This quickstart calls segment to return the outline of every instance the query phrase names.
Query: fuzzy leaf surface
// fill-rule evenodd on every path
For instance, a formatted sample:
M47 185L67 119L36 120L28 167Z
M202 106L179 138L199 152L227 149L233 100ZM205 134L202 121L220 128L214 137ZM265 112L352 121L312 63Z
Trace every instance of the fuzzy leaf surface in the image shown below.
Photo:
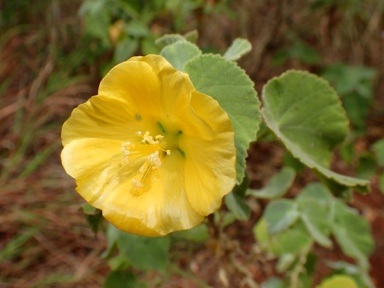
M353 188L362 192L368 192L368 181L342 175L329 170L333 149L345 139L348 131L348 121L337 94L324 79L312 74L301 71L289 71L269 81L263 88L263 105L262 114L268 126L283 143L290 152L304 164L318 172L324 177L341 185Z

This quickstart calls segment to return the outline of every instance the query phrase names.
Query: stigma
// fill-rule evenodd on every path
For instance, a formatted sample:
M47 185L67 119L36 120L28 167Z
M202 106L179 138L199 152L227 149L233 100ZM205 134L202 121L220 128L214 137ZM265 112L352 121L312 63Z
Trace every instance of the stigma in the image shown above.
M143 132L139 131L135 134L141 138L131 142L129 141L123 142L121 147L122 155L122 161L124 165L128 165L134 161L143 159L143 163L131 180L131 193L136 196L138 196L150 189L152 180L157 177L156 175L157 171L167 156L171 155L171 150L163 148L165 142L161 143L164 138L164 135L158 135L152 136L149 131Z

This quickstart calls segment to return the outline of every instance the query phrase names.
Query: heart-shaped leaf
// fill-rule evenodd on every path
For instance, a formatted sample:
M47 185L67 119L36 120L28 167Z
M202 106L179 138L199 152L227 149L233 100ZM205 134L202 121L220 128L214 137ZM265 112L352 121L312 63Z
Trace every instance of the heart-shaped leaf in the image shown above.
M329 170L332 154L332 150L345 139L348 130L346 114L341 105L339 98L336 93L325 80L315 75L306 72L298 71L288 71L279 77L272 79L264 86L263 93L263 105L262 114L268 126L283 143L292 154L307 166L315 170L323 176L344 186L353 188L359 191L364 192L368 191L368 181L345 176Z

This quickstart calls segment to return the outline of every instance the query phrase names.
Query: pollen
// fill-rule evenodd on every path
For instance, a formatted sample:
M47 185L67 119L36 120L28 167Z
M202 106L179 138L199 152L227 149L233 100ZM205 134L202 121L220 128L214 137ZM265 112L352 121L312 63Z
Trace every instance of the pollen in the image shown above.
M139 189L143 187L144 185L142 182L136 179L132 179L132 187L135 189Z
M164 136L159 134L159 135L152 136L149 131L144 132L140 131L135 132L141 139L137 139L135 143L128 141L124 142L121 147L123 164L127 165L129 163L135 163L135 161L143 161L140 167L131 180L131 191L132 195L139 196L149 190L153 182L157 177L157 171L167 156L171 155L171 150L164 148L165 142L163 142Z
M162 163L160 158L159 155L159 151L157 151L154 153L149 155L147 160L150 166L152 166L153 171L154 170L158 169L158 167L160 167Z
M121 147L121 150L123 153L122 159L124 163L130 162L129 161L129 154L131 154L131 150L135 148L135 145L132 143L128 141L126 142L124 142Z
M149 131L146 131L143 136L141 131L139 131L136 133L138 136L142 136L142 138L141 143L143 144L156 145L160 143L160 141L165 137L162 135L156 135L155 137L151 136Z

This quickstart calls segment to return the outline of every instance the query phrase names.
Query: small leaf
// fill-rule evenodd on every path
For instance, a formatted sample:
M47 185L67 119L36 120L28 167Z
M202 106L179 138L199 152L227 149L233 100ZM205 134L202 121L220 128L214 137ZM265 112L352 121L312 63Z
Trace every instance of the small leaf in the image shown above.
M312 238L310 236L307 232L305 228L300 222L290 228L280 233L271 236L270 241L270 249L273 254L279 256L286 254L292 254L298 256L306 249L313 244Z
M287 150L286 150L284 155L283 158L283 164L284 166L293 168L295 170L296 174L300 174L302 172L306 169L306 166L296 158Z
M292 59L298 60L304 64L316 64L321 61L321 57L317 51L313 48L305 43L301 42L302 41L295 40L291 46L280 50L274 55L273 54L272 63L274 65L280 65L284 64L287 60Z
M296 260L297 256L289 253L288 254L284 254L279 257L276 265L276 269L278 273L282 273L288 270Z
M384 167L384 139L382 139L376 142L372 145L372 149L375 154L376 160L378 164L382 167Z
M363 270L367 270L369 266L368 257L372 252L374 243L371 234L369 223L353 209L347 206L339 200L335 200L333 203L332 208L334 212L334 216L332 228L332 231L338 243L345 254L356 259Z
M170 45L178 41L186 41L185 37L179 34L166 34L156 40L155 43L155 44L160 46L163 47Z
M118 44L115 50L114 55L114 59L115 63L120 63L127 60L136 53L139 43L138 39L129 37L127 37L118 43Z
M274 175L263 188L258 190L254 189L247 189L247 195L253 196L257 198L268 199L278 198L283 196L286 193L293 183L295 176L295 170L289 167L284 167L281 171Z
M358 285L358 287L375 288L376 286L372 283L371 278L369 274L369 271L365 270L365 272L362 268L350 263L339 261L335 262L327 261L326 263L329 267L333 269L335 274L345 274L350 276L355 280Z
M107 275L103 288L136 288L137 286L136 276L135 275L128 272L120 271L112 271Z
M232 212L236 219L242 220L246 220L249 219L250 215L250 209L245 199L245 192L248 186L249 182L249 180L247 176L240 185L236 185L233 190L232 192L225 196L225 202L229 210Z
M356 175L360 178L364 179L368 179L368 180L374 176L376 172L376 162L372 154L372 153L367 152L360 155L359 160L358 166L356 170Z
M281 279L274 277L271 278L262 283L261 288L285 288L284 282Z
M119 230L111 225L111 230L117 230L116 232L118 235L117 241L117 245L121 253L123 253L129 260L131 265L138 269L145 270L149 270L151 269L159 271L164 271L168 261L168 256L170 245L170 238L167 236L158 238L154 238L134 235Z
M384 174L380 174L382 175L379 175L379 189L382 194L384 194Z
M129 260L126 255L120 253L108 260L108 264L111 270L123 270L128 269L131 265Z
M230 119L235 132L235 142L237 153L237 180L240 184L245 174L247 152L250 142L255 141L260 122L259 113L259 102L256 96L256 92L254 88L254 84L243 70L238 67L235 63L227 60L217 55L201 55L193 59L186 64L185 70L189 75L194 85L197 90L210 96L217 100L221 106L227 113Z
M358 288L358 286L356 282L350 276L344 275L336 275L334 276L333 276L324 280L317 288Z
M271 234L277 233L288 228L290 226L299 218L298 206L293 200L287 199L281 199L270 203L267 207L264 214L267 224L268 233Z
M347 187L351 187L362 192L368 192L368 181L345 176L329 170L332 153L333 148L342 142L346 136L347 132L347 118L336 93L329 85L326 81L310 73L299 71L289 71L280 76L269 81L263 88L263 102L264 106L262 114L268 126L283 143L290 152L307 166L317 171L323 176Z
M300 209L300 217L307 229L310 234L316 242L325 247L331 247L332 244L329 238L330 231L331 225L331 215L329 209L330 204L331 200L330 195L329 196L327 190L324 186L317 184L311 184L304 188L300 193L296 199Z
M124 29L126 34L129 35L130 35L136 38L143 37L147 36L149 34L149 30L147 25L141 22L136 20L132 20L127 24L126 25Z
M261 217L259 221L256 224L253 229L254 236L263 251L272 253L277 256L281 256L286 254L290 254L296 257L305 249L307 249L313 242L310 236L307 232L304 226L299 222L294 225L288 229L276 234L272 235L269 234L267 228L267 223L265 217Z
M179 231L172 233L171 236L180 239L189 240L187 241L204 242L208 237L208 229L206 225L205 224L201 224L191 229Z
M97 209L89 204L90 203L84 203L81 207L83 211L84 214L92 215L96 214L98 209Z
M254 237L260 245L264 248L268 246L269 238L269 236L267 228L267 223L265 217L261 217L254 227L253 226L253 231Z
M239 38L235 39L231 45L227 50L223 56L225 58L229 60L235 61L239 59L244 55L251 51L252 46L250 42L246 39Z
M178 41L174 43L163 48L160 54L166 58L172 65L176 70L184 71L184 67L187 62L202 53L199 48L195 45L189 42L183 41Z
M86 221L89 226L94 233L97 233L99 229L99 226L104 218L103 218L101 210L95 208L87 203L86 203L82 205L82 207Z
M198 39L199 35L198 30L194 29L195 30L190 31L185 34L184 33L184 38L188 41L192 43L196 43Z

